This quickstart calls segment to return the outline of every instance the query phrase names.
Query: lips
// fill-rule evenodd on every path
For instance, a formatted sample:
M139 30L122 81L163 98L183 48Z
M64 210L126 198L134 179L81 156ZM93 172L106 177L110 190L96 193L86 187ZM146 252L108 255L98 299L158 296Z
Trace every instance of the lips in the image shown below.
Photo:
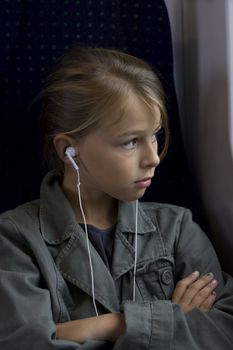
M135 181L135 183L145 182L150 180L151 182L151 177L149 177Z
M137 187L142 189L143 188L149 187L151 183L151 177L149 177L139 180L135 181L135 183Z

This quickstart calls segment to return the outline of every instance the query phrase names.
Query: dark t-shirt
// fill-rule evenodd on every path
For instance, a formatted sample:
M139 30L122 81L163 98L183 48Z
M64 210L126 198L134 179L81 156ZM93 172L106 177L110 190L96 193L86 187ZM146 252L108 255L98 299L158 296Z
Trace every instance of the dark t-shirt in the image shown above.
M111 266L112 256L113 245L114 239L113 240L115 229L115 224L114 226L107 229L100 229L92 225L87 224L87 228L88 232L88 236L90 241L97 251L108 268L110 270ZM83 229L85 230L85 228L84 224L80 224Z

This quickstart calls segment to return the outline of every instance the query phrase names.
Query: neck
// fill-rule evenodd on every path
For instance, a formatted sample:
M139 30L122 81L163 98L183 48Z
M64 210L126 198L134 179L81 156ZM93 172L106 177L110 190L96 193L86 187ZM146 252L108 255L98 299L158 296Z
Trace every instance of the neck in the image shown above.
M116 224L118 207L118 200L115 199L105 194L95 193L97 192L85 190L81 185L80 189L81 195L81 200L86 222L87 223L102 229L108 228ZM84 219L81 210L79 202L78 191L76 187L70 185L71 181L68 181L64 178L62 185L63 191L75 213L78 223L84 223Z

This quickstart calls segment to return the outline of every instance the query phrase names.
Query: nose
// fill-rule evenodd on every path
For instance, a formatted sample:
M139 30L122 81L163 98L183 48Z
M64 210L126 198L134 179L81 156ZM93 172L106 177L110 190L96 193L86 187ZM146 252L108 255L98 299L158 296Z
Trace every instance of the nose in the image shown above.
M157 143L152 143L150 142L144 146L141 157L141 166L144 168L154 168L158 166L160 162L160 158L158 154L158 148Z

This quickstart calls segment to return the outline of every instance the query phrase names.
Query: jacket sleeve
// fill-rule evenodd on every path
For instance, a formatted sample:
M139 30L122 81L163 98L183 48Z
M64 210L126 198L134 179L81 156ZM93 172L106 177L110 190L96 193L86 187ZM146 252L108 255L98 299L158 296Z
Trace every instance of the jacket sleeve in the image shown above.
M38 267L28 245L24 242L22 237L12 223L3 219L0 223L0 301L1 305L0 318L0 349L9 350L73 350L85 350L112 349L112 344L105 342L91 341L81 345L74 342L64 341L56 339L56 330L52 310L50 294L43 281Z
M174 239L175 257L176 262L175 273L177 281L188 275L195 270L199 270L203 274L209 272L213 272L218 281L217 294L217 299L215 304L210 311L205 312L198 309L194 309L188 313L184 313L181 307L168 300L158 300L147 302L126 302L124 306L127 328L126 334L120 339L116 345L116 349L132 349L136 350L153 349L159 350L168 349L180 349L198 350L200 349L233 350L233 279L229 275L222 273L217 257L213 248L207 237L193 221L189 210L184 210L182 217L177 226L177 233Z

